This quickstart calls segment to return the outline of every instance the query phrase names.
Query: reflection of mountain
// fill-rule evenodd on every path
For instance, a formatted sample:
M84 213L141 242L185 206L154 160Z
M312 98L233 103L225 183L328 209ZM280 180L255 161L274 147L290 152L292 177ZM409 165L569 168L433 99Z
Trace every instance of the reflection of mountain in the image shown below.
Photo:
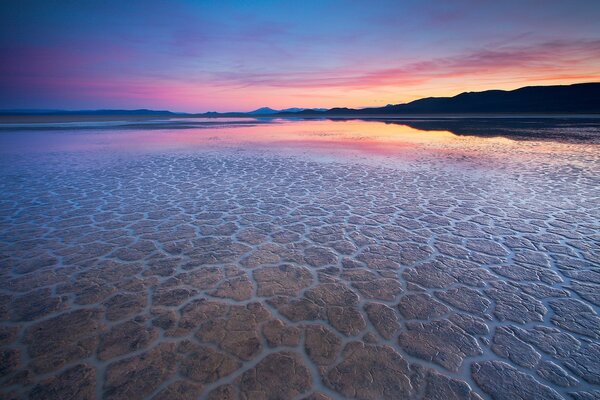
M383 123L404 125L423 131L448 131L457 135L488 137L499 136L516 139L545 139L590 141L600 144L600 119L588 118L460 118L416 119L397 119L391 120L375 119Z

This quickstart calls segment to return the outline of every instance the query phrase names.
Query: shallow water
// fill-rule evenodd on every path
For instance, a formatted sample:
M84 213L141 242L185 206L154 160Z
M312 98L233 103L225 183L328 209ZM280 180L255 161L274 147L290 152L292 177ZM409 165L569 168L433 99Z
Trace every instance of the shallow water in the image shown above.
M75 392L78 398L304 398L314 393L313 398L597 398L600 394L600 131L593 123L569 122L483 128L436 122L386 123L378 121L298 121L250 120L162 121L139 123L19 126L0 127L0 384L5 397L64 398Z

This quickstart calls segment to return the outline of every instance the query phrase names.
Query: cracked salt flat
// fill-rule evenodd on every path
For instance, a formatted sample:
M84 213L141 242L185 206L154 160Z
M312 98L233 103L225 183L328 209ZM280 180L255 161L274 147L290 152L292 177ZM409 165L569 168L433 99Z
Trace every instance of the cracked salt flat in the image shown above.
M504 138L457 137L447 132L424 133L378 122L345 122L317 121L171 131L36 131L2 132L0 263L0 384L4 398L90 398L219 399L452 398L595 399L600 395L600 266L600 154L597 142L515 141Z

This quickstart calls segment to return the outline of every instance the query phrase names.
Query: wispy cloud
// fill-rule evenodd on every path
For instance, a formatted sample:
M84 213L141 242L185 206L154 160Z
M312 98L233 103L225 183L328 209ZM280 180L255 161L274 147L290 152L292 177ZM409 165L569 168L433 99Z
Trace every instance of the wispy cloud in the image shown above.
M319 2L280 2L275 6L266 2L166 2L162 0L135 0L124 3L115 1L55 3L31 0L18 7L0 3L0 107L65 107L158 106L186 110L255 108L259 106L364 106L406 101L418 97L453 94L460 91L515 87L530 84L600 80L600 29L594 16L600 11L600 3L575 0L574 6L552 2L542 7L528 0L510 0L482 5L471 0L456 1L408 2L381 0L376 7L369 3L326 0Z
M359 89L389 86L412 86L439 79L454 77L487 76L508 74L542 80L561 79L565 76L600 78L600 40L578 40L576 41L554 41L525 46L504 46L493 49L485 48L449 57L440 57L391 67L355 70L351 66L328 70L317 70L297 72L287 71L279 73L255 73L243 71L216 73L213 78L222 83L226 82L232 85L310 88L336 88Z

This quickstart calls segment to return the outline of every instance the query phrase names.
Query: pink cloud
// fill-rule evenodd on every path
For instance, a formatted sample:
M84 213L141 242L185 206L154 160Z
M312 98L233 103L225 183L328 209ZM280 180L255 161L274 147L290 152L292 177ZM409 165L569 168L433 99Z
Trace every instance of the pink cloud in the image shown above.
M47 47L12 49L3 53L13 56L13 62L0 65L3 89L10 93L34 93L38 98L73 104L70 108L93 107L100 105L120 107L157 107L192 111L215 110L243 110L265 105L276 107L297 106L321 107L346 106L356 107L407 101L417 97L448 95L450 91L477 90L548 82L553 83L600 80L600 40L581 40L577 41L551 41L527 46L503 45L470 51L452 56L434 57L419 62L408 62L385 66L388 60L374 60L366 65L348 63L336 68L309 67L305 70L285 72L256 72L246 70L215 72L196 70L193 66L185 64L174 70L162 66L162 57L149 67L145 66L131 49L117 44L102 51Z
M262 86L308 88L321 88L334 87L352 89L362 89L386 86L413 86L441 78L500 75L508 73L536 78L542 80L553 79L548 75L565 76L570 75L597 79L600 75L598 68L600 64L600 40L571 42L561 41L548 42L525 47L507 46L495 49L482 49L450 57L433 58L425 61L409 63L400 66L362 71L349 68L339 68L334 70L301 72L271 73L230 72L217 74L215 79L245 86Z

